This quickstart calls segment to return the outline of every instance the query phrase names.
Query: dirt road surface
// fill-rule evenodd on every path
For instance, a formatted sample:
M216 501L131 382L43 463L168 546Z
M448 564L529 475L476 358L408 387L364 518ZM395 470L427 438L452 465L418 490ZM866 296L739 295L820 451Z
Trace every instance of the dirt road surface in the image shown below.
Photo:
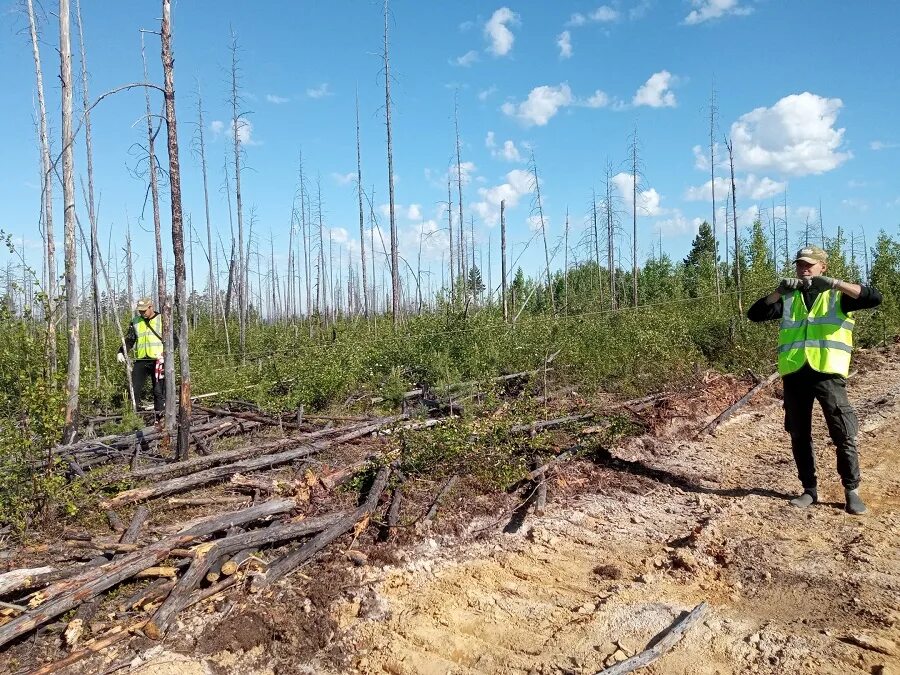
M849 390L861 418L862 492L871 510L864 518L846 515L833 450L820 415L815 430L822 502L809 510L792 509L784 500L798 488L778 398L766 394L719 429L716 436L687 441L675 426L660 438L645 437L613 452L617 458L582 477L562 472L557 481L585 481L580 496L552 504L544 518L528 521L521 535L502 535L450 549L412 554L410 568L390 575L379 588L386 621L354 619L351 605L344 623L355 635L357 672L406 674L535 673L593 673L640 650L684 611L706 600L711 610L672 651L643 672L664 674L731 673L900 673L900 360L896 352L861 357Z

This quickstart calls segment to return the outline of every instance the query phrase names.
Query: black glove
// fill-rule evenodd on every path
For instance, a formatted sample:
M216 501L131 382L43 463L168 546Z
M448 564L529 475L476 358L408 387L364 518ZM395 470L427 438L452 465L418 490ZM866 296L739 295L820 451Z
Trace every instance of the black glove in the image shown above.
M839 282L836 278L820 275L812 277L811 282L812 287L820 291L834 289Z
M783 278L778 286L776 290L783 296L808 287L809 285L807 281L796 278Z

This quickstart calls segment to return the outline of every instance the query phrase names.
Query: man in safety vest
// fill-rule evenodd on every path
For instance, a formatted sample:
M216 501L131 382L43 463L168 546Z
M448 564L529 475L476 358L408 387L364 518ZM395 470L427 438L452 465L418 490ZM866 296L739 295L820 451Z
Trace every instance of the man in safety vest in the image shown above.
M837 452L837 467L845 492L845 510L857 516L866 512L866 507L859 495L860 474L856 441L858 426L856 414L847 397L846 380L849 374L853 341L854 311L878 306L883 299L875 287L851 283L825 276L827 269L827 253L817 246L805 246L798 251L795 261L797 278L784 278L773 292L754 303L747 313L749 320L757 322L780 319L781 323L778 344L778 370L783 379L785 428L790 435L793 454L804 492L789 503L805 509L818 501L815 457L811 431L813 402L819 400L829 432Z
M144 297L136 303L136 313L128 329L125 340L127 348L134 350L132 376L132 382L136 403L140 406L145 384L149 378L152 383L154 410L158 413L164 412L165 396L163 380L163 361L164 347L162 334L162 317L154 309L152 300ZM121 364L126 360L122 347L116 357Z

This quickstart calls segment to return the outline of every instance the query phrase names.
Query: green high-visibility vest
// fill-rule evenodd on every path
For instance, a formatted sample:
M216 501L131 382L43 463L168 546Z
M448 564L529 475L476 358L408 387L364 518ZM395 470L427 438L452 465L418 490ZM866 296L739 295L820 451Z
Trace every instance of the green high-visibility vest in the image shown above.
M844 313L840 306L841 291L828 290L819 294L808 312L800 290L783 297L783 310L778 343L778 371L782 376L799 371L807 362L814 371L848 377L853 341L852 333L855 322L851 313Z
M140 316L134 318L132 322L135 332L137 338L134 346L135 356L136 359L157 359L163 355L163 343L159 336L162 336L162 330L161 315L158 314L149 321Z

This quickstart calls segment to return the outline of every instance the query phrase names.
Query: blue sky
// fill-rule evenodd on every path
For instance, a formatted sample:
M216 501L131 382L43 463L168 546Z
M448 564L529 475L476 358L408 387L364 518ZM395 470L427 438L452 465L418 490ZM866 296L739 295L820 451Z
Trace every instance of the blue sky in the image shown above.
M454 166L453 98L458 100L466 219L473 215L479 249L493 248L494 286L499 278L498 200L505 197L512 250L529 273L538 271L544 253L536 238L529 247L533 194L526 161L532 149L537 160L551 249L561 239L566 210L570 210L572 258L585 256L578 248L593 188L601 192L606 164L611 163L615 190L630 196L629 134L637 128L642 166L638 245L640 262L661 244L674 258L685 255L700 219L710 219L707 108L713 82L719 98L717 177L727 173L724 134L735 142L739 224L748 226L758 207L768 211L786 188L792 247L807 217L816 222L820 200L827 235L839 226L872 239L882 227L896 234L900 216L900 134L895 121L900 105L900 49L893 33L900 20L900 4L890 0L856 3L804 0L623 0L619 2L419 2L396 0L391 7L394 155L401 250L414 266L421 234L438 230L423 241L423 259L438 281L441 256L446 254L446 175ZM387 202L383 85L380 55L382 36L381 3L365 0L326 2L175 2L174 12L177 99L184 179L184 208L205 242L200 165L188 150L196 129L196 82L203 88L214 227L227 239L229 228L222 167L228 150L229 31L233 27L240 44L241 84L249 126L243 187L246 219L253 207L261 248L268 256L270 231L280 266L286 259L289 221L301 149L307 175L321 181L325 220L346 264L347 251L358 251L359 230L355 189L355 91L361 100L363 182L380 206ZM0 135L0 228L13 233L39 270L39 176L34 117L34 73L25 20L14 1L0 0L0 89L4 114ZM135 144L144 142L143 93L134 90L103 100L92 116L101 237L120 248L128 213L142 270L152 263L151 217L143 208L145 181L132 175L138 161ZM157 4L85 1L83 10L92 99L120 84L141 80L139 28L159 29ZM59 101L56 23L49 14L41 43L50 120L58 149ZM621 200L623 266L630 267L630 198ZM161 81L158 40L147 36L152 80ZM195 247L197 285L203 288L200 247ZM76 171L84 172L84 147L76 148ZM61 238L61 209L56 206L57 239ZM78 210L87 221L79 188Z

